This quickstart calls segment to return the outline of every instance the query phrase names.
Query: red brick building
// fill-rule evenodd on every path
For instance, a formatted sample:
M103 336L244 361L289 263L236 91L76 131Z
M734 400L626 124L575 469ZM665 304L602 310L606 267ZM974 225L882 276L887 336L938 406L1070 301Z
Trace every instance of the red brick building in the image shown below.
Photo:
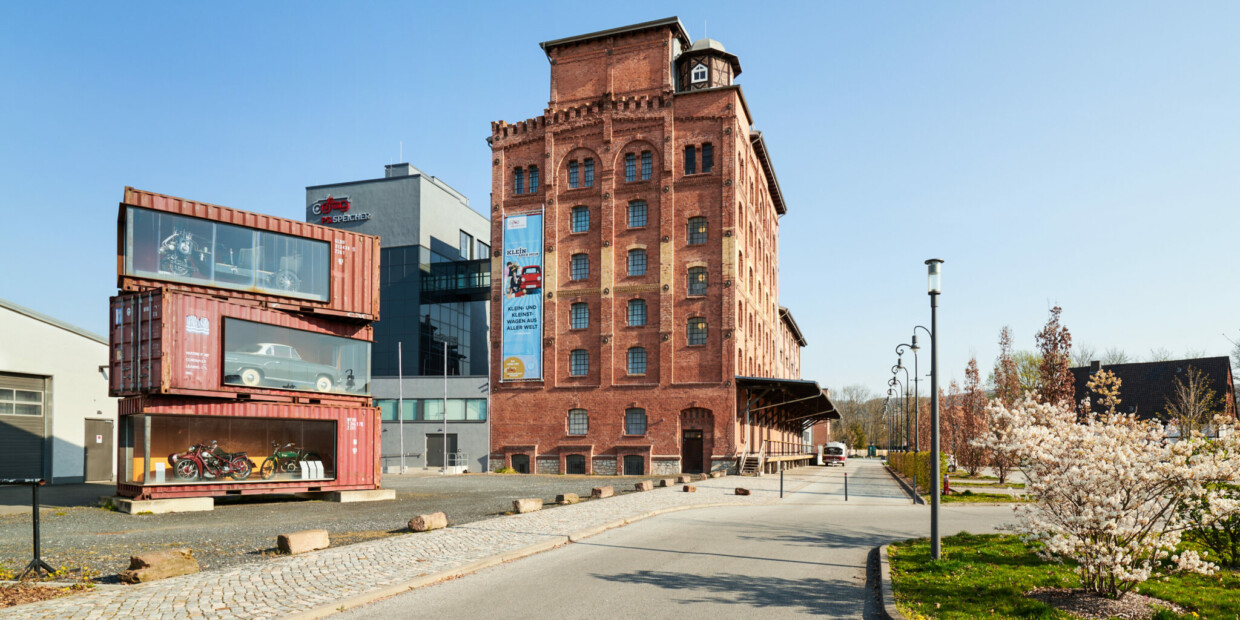
M493 336L491 365L492 469L508 466L531 473L666 473L737 469L743 456L799 452L804 430L817 421L839 417L815 382L800 380L800 349L806 344L789 311L778 304L778 226L786 210L773 165L735 78L742 72L739 59L708 38L692 44L677 17L541 43L550 63L550 101L543 115L517 123L493 122L492 248L504 248L504 217L543 213L542 379L504 382L501 336ZM506 263L497 249L492 267L493 301L500 300ZM504 326L503 306L492 303L492 325Z

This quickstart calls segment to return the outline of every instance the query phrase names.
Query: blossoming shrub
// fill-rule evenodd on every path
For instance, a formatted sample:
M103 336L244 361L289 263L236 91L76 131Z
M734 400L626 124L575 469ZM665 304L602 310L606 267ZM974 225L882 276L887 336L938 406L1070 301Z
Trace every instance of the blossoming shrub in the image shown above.
M986 446L1012 459L1029 480L1025 490L1038 498L1037 502L1013 507L1020 518L1015 528L1029 541L1041 543L1040 555L1047 559L1069 559L1076 562L1085 589L1116 598L1163 571L1177 570L1211 575L1217 567L1194 551L1175 552L1184 531L1237 514L1237 502L1220 495L1219 485L1240 477L1240 443L1234 437L1212 441L1198 435L1168 445L1159 426L1125 414L1078 414L1069 406L1037 403L1028 397L1008 408L996 400L989 406L991 418L1000 420L1006 432L982 439ZM1197 519L1189 519L1191 507L1198 507Z

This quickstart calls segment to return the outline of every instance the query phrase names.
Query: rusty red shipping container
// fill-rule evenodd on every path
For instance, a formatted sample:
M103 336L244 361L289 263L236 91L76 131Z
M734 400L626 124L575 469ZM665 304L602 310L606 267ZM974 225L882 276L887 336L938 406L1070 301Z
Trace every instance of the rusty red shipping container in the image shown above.
M223 296L280 310L329 315L350 320L370 322L379 319L379 237L168 196L126 187L118 218L118 287L125 291L139 291L158 288L173 289L201 294ZM195 238L192 234L179 236L179 229L155 239L154 244L173 253L179 250L184 256L192 256L213 273L216 267L227 268L232 280L264 278L272 283L266 286L221 283L188 275L190 261L185 261L179 269L165 269L164 264L139 271L126 266L127 239L130 225L127 219L131 207L192 218L200 222L214 222L269 233L328 243L324 260L330 262L330 272L323 281L325 300L280 292L295 276L285 276L284 263L265 271L243 250L214 245L214 239ZM287 257L297 259L297 268L302 268L301 257Z
M365 490L380 488L380 460L378 451L381 429L378 410L372 407L308 405L286 403L206 400L197 398L140 396L122 399L119 404L120 421L118 459L118 494L136 499ZM215 437L160 436L154 439L145 429L181 426L190 420L221 424L242 420L268 427L282 423L328 425L334 433L330 454L322 447L323 461L331 461L331 479L264 481L257 470L243 481L183 483L175 478L169 483L157 483L148 476L151 461L165 461L168 449L159 452L155 445L175 445L178 452L186 449L188 443L211 440ZM231 450L256 445L257 437L244 437L220 448ZM248 456L257 465L267 455L251 448Z
M111 298L109 395L132 396L143 394L174 394L236 399L272 400L313 404L369 405L370 358L369 343L373 338L373 328L368 325L284 312L165 289L119 295ZM323 374L319 377L306 373L307 381L290 382L285 374L270 373L264 377L263 363L277 363L274 357L238 354L239 348L267 342L269 356L277 345L294 358L280 361L299 364L298 372ZM245 368L253 363L255 370L247 374ZM320 363L311 363L312 355L317 355ZM234 341L226 348L229 335ZM326 384L314 384L316 378Z

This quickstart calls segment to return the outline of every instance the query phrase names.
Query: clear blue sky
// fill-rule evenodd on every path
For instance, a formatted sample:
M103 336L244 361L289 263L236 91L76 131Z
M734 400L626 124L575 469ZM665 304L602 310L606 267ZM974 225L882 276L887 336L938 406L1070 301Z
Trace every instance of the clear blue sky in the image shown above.
M1235 216L1240 200L1240 9L1235 2L844 3L640 3L617 3L148 3L1 3L0 185L3 189L0 296L102 334L106 327L107 297L115 292L115 215L124 185L293 218L301 217L306 185L377 177L403 146L405 160L446 181L486 208L491 170L485 139L493 120L517 121L541 113L548 97L548 65L537 42L678 14L694 39L709 35L741 58L745 96L769 146L789 209L781 231L781 303L791 308L811 344L804 352L804 376L833 387L859 383L880 390L913 324L929 322L923 259L946 258L940 325L942 367L959 379L971 353L989 369L1001 326L1012 325L1018 347L1029 348L1051 305L1059 304L1076 341L1144 356L1155 346L1223 355L1231 348L1221 333L1240 334Z

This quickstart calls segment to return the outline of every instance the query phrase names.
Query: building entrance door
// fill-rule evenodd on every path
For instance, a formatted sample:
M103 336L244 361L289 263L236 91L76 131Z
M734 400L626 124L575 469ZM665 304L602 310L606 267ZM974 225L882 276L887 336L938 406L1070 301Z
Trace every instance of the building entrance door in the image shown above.
M528 455L519 454L511 456L511 466L517 473L526 474L530 473L530 460Z
M682 440L682 473L703 473L703 430L684 430Z
M429 432L426 436L427 446L426 450L428 467L444 467L444 435L440 433L433 434ZM448 436L448 453L454 453L458 451L457 442L457 434L451 432Z
M85 465L84 478L86 482L99 481L110 481L112 477L113 451L113 424L111 420L86 419L85 424L85 436L84 440L85 454Z

